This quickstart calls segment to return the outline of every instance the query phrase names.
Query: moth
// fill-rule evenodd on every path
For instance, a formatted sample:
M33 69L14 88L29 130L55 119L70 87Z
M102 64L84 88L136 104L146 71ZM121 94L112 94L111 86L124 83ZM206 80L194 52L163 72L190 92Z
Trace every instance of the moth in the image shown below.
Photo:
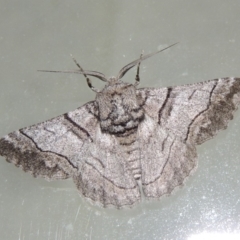
M108 78L102 73L94 71L86 71L73 59L80 70L68 71L84 75L89 87L96 92L96 99L72 111L38 124L15 131L0 139L0 155L6 157L7 161L12 163L26 172L30 172L35 177L41 177L50 180L73 178L80 194L92 202L104 207L111 207L121 208L125 206L132 206L139 202L144 197L148 199L159 199L164 195L168 195L176 188L182 185L187 178L193 173L197 166L197 157L196 146L214 137L219 130L226 128L229 121L233 118L233 114L240 102L240 78L229 77L216 79L198 83L180 86L159 88L136 88L140 81L139 74L140 62L163 50L143 56L123 67L117 76ZM125 73L136 65L137 72L134 84L126 83L121 80ZM101 91L94 88L88 76L93 76L107 83Z

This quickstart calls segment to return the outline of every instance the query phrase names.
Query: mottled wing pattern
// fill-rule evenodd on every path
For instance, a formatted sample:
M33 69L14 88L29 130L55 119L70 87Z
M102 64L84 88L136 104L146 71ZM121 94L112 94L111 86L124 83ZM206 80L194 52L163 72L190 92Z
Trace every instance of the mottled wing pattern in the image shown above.
M49 120L11 133L0 139L0 155L5 156L8 162L12 162L17 166L37 177L43 177L48 180L61 179L72 177L82 195L102 206L108 206L112 205L119 208L125 205L132 205L140 200L140 193L137 185L132 175L126 168L124 161L124 157L115 143L115 139L110 135L101 133L98 118L97 120L98 111L93 101L73 111Z
M117 208L121 208L125 206L132 206L140 201L140 192L139 187L126 161L127 157L127 153L122 152L118 142L114 136L102 133L99 127L94 143L89 146L88 151L84 157L84 161L79 170L79 174L74 176L74 181L83 196L89 199L99 205L105 207L112 206Z
M156 89L146 88L136 90L136 96L132 85L120 83L106 87L105 91L103 98L86 104L76 110L44 122L11 133L0 139L0 155L5 156L8 162L12 163L35 176L40 176L50 180L72 177L81 194L88 199L102 206L113 206L119 208L126 206L131 206L140 201L141 195L137 181L141 179L144 195L148 198L159 198L165 194L170 194L174 188L181 185L197 166L197 157L195 145L202 143L215 135L218 130L226 128L228 121L233 118L233 114L240 102L240 79L234 78L222 78L196 84ZM104 113L112 117L112 122L104 132L100 126L105 120ZM131 88L134 94L128 96L126 88ZM141 110L142 114L138 117L132 117ZM127 129L127 131L108 131L112 129L116 130ZM99 103L102 107L101 115L99 111ZM119 142L119 135L124 138ZM138 103L138 109L133 107Z
M233 113L237 108L240 102L240 78L221 78L204 82L174 87L155 89L139 89L138 92L145 100L143 107L146 113L162 126L180 138L185 142L189 142L195 144L200 144L211 138L220 130L226 128L228 123L233 117Z
M229 120L233 118L233 113L237 108L240 101L240 79L230 78L223 78L195 84L182 86L156 89L150 89L146 88L137 90L140 97L145 100L142 106L146 114L145 119L139 127L139 141L141 141L141 152L142 182L144 194L148 198L159 198L165 194L170 194L175 187L182 185L185 179L196 169L197 163L197 157L195 145L200 144L212 137L221 129L225 129Z
M8 162L12 162L17 166L22 168L24 171L29 172L36 177L38 176L43 177L49 180L66 178L72 175L78 171L78 157L79 153L82 153L82 149L85 143L93 141L94 131L98 123L96 118L89 113L95 104L89 103L74 111L32 126L21 129L13 132L0 139L0 155L5 156Z
M150 117L146 113L144 121L140 124L138 134L141 147L141 154L142 184L145 197L149 199L154 198L158 199L165 194L170 194L173 190L175 188L183 184L184 180L197 168L197 155L195 146L184 142L177 136L176 136L162 127Z

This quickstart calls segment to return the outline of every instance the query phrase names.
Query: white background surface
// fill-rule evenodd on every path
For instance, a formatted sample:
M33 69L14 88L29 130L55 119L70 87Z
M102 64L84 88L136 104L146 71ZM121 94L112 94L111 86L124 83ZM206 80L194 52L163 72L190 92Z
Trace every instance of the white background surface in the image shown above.
M116 75L121 67L139 57L142 50L146 53L152 52L178 41L178 45L143 62L141 70L141 87L159 87L192 83L219 77L240 76L240 1L236 0L223 1L217 0L192 0L157 1L153 0L112 1L108 0L76 0L62 1L50 0L34 1L26 0L14 1L1 1L0 16L0 137L14 130L34 124L74 109L86 102L94 99L94 94L88 87L83 77L79 75L40 73L36 69L63 70L74 69L75 65L70 57L71 52L85 69L103 72L108 76ZM15 240L30 240L121 239L192 239L196 234L215 233L240 233L240 136L240 112L238 112L227 130L219 133L217 137L198 147L199 165L197 172L189 180L184 187L171 196L156 202L144 202L131 210L109 210L93 206L79 197L72 180L47 182L43 179L35 179L0 157L0 239ZM135 69L126 75L123 80L134 83ZM98 80L94 80L95 86L103 86Z

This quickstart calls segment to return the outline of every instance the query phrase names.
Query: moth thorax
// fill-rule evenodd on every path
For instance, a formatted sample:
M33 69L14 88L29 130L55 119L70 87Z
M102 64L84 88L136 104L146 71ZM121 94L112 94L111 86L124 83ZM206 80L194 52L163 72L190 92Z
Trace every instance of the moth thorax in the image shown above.
M138 105L137 101L136 96L132 95L124 96L124 94L115 94L111 99L111 101L106 104L103 109L104 113L101 113L101 107L100 110L100 124L102 131L116 136L122 144L129 144L135 140L136 136L136 132L139 124L144 118L144 113L142 108Z

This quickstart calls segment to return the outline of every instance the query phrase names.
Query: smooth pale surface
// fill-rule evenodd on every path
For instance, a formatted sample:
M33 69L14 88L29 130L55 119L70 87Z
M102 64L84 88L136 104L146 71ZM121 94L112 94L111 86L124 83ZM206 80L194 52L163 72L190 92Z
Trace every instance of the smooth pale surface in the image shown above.
M121 67L137 58L143 49L148 54L175 42L180 42L177 46L143 62L141 70L141 87L159 87L192 83L219 77L240 76L240 2L235 0L225 1L214 0L190 1L186 0L176 1L135 0L131 1L80 1L72 0L63 2L53 1L36 1L23 0L1 2L0 15L0 134L2 136L12 131L50 118L72 110L95 97L94 93L89 89L83 77L79 75L40 73L36 69L61 70L76 69L69 53L74 55L83 68L102 72L108 76L116 75ZM1 157L0 168L0 239L18 239L72 239L192 239L202 233L227 233L236 234L240 232L240 188L240 110L227 130L219 133L217 137L198 147L199 159L199 166L196 173L187 181L186 186L173 195L158 202L144 202L131 210L113 210L99 208L90 204L79 197L75 187L71 180L47 183L44 179L35 179L14 166L9 164ZM134 82L135 72L133 69L122 80ZM94 79L94 86L101 88L102 83Z

